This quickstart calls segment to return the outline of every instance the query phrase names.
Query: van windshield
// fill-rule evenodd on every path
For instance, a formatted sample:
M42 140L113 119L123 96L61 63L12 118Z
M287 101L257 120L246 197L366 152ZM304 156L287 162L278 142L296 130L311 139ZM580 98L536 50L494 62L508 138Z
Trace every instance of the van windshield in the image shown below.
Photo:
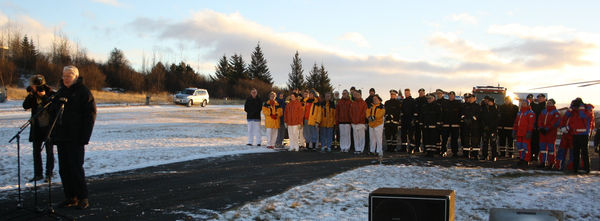
M193 95L195 91L196 90L187 90L183 91L183 94Z

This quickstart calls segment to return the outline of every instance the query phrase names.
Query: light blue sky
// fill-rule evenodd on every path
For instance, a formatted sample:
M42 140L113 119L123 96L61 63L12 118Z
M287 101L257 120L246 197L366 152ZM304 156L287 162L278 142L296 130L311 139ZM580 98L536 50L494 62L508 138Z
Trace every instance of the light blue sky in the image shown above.
M515 91L551 84L600 78L599 56L600 32L599 1L307 1L141 1L100 0L96 1L21 1L0 1L0 27L6 26L8 20L21 26L23 33L34 37L47 49L53 32L60 30L73 42L87 49L91 57L103 61L114 47L122 49L135 68L141 68L142 52L150 59L154 51L161 60L172 63L184 60L205 75L214 72L214 64L220 55L241 53L248 62L250 53L257 41L261 41L277 85L285 85L293 52L299 50L307 73L314 62L324 63L336 85L344 88L354 85L366 89L373 87L384 92L392 88L442 88L465 92L475 85L500 83ZM586 88L560 88L549 93L560 99L559 103L566 103L575 96L587 96L596 103L600 103L599 99L586 95L600 90L597 86Z

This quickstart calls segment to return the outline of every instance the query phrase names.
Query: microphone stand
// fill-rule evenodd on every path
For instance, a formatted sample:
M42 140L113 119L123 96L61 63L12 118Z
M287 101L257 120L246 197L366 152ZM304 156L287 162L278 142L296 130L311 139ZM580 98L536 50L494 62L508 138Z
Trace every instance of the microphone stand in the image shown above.
M66 215L58 213L55 211L52 205L52 195L51 197L52 189L52 176L48 177L48 205L46 209L42 211L43 216L47 216L58 220L63 219L70 220L74 220L74 218L72 218ZM64 106L67 101L67 98L60 98L58 102L60 103L60 107L50 128L47 136L45 142L44 140L44 145L47 145L51 140L51 136L58 120L61 119L64 112Z

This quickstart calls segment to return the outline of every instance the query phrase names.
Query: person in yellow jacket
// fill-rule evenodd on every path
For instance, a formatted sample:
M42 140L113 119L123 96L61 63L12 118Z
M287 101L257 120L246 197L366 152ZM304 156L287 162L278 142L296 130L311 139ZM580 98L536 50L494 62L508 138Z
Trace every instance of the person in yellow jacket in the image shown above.
M370 148L370 152L374 154L378 154L379 156L383 156L383 144L382 146L383 138L383 125L385 113L385 109L383 104L381 103L382 99L379 95L375 94L373 97L373 103L370 108L367 109L366 113L366 117L368 121L369 128Z
M305 100L304 109L305 107L304 120L304 137L307 143L307 148L311 150L315 150L318 140L318 134L319 136L318 128L321 121L321 108L319 104L319 100L318 93L314 89L310 91L308 98Z
M329 92L325 94L324 100L320 104L322 112L322 119L320 123L319 134L321 145L321 151L324 152L326 148L328 152L331 152L331 147L333 139L334 127L336 124L336 106L332 98L332 94Z
M283 110L277 101L275 100L276 96L276 92L269 92L269 100L265 101L262 108L262 111L265 117L265 125L267 136L267 148L273 149L276 141L278 130L280 126L280 118L283 114Z

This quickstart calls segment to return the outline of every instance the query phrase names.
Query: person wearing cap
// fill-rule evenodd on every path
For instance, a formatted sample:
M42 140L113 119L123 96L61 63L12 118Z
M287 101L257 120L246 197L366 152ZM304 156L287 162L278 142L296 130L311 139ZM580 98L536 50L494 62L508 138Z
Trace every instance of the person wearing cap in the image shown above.
M284 121L287 127L288 134L289 138L289 151L299 151L300 147L300 144L304 144L300 140L300 129L303 122L304 112L304 108L302 104L297 98L302 98L296 93L291 93L289 102L286 106L284 113Z
M461 119L462 125L461 129L462 135L461 140L463 156L469 158L477 158L480 147L481 132L480 117L481 108L479 104L476 103L476 97L468 92L465 96L466 102L463 106L463 108L461 111Z
M331 153L334 131L334 127L336 123L336 108L335 104L332 99L332 94L329 92L325 94L324 100L320 104L322 116L321 124L320 122L319 127L319 134L321 146L321 151L323 152L326 150Z
M594 126L594 120L593 112L594 106L590 104L585 104L581 98L576 98L572 103L571 108L572 112L567 112L568 122L567 126L564 130L572 131L573 137L573 168L575 173L590 173L590 163L588 141ZM581 161L583 161L583 171L579 171L581 165Z
M495 161L497 160L497 135L498 137L497 131L498 123L499 125L500 114L498 110L498 105L495 104L495 99L487 95L484 100L486 105L482 108L481 115L482 125L483 129L482 140L483 144L482 145L482 159L487 161L488 157L488 152L491 151L491 156L490 160Z
M97 113L95 100L91 92L83 83L83 78L79 76L79 72L76 66L69 65L63 68L63 72L59 92L57 92L57 100L64 101L64 108L60 119L60 123L56 123L52 137L53 141L57 146L59 162L59 172L65 196L65 200L58 204L58 208L73 207L80 209L85 209L89 207L88 192L85 176L84 166L85 147L89 142L93 129Z
M309 94L305 101L304 127L303 129L304 137L306 140L307 145L306 147L310 150L314 150L317 146L319 132L318 127L322 119L322 113L321 107L319 103L318 93L312 88Z
M405 99L402 100L401 111L401 152L405 151L411 153L415 150L415 141L414 139L416 127L415 117L416 105L415 100L412 98L410 89L406 88L404 91Z
M397 99L398 95L398 91L391 89L390 92L390 99L384 103L385 113L384 130L387 147L387 151L391 152L396 150L398 142L398 137L397 137L399 130L400 125L401 109L401 101Z
M500 156L513 157L514 150L513 145L513 138L512 133L513 129L513 125L520 107L513 104L511 98L507 95L503 104L499 106L499 110L500 116L498 130L498 147L500 154Z
M359 154L363 152L365 145L365 132L366 128L365 119L366 119L365 114L368 108L366 102L362 98L361 92L362 91L358 90L354 92L354 100L351 105L350 113L352 121L351 120L354 139L354 144L355 154Z
M275 145L278 148L283 148L283 142L286 137L287 133L287 128L285 127L284 116L287 103L286 102L285 95L283 92L279 92L281 93L278 93L278 97L276 100L277 102L280 106L282 110L282 113L280 117L280 126L278 130Z
M538 157L540 148L540 135L539 130L537 124L539 117L541 113L546 107L546 99L545 94L541 93L537 95L537 99L535 99L534 103L530 103L532 111L535 113L535 117L534 128L532 135L531 144L532 152L532 156L535 160Z
M342 98L338 102L336 106L336 120L339 127L340 135L340 148L341 152L348 152L350 149L352 140L351 131L352 118L350 112L352 103L349 93L346 89L342 93Z
M423 133L422 126L423 128L423 123L419 121L421 119L420 114L421 116L423 106L427 103L425 89L422 88L418 90L419 95L415 100L415 111L414 116L416 120L415 134L414 137L415 143L415 147L417 151L423 151L421 144L422 144L422 137Z
M532 111L528 100L524 100L520 102L521 106L513 125L513 135L516 139L516 146L519 152L519 165L526 165L530 162L531 158L531 140L534 127L535 117L535 113Z
M369 95L365 100L366 104L367 102L368 107L373 104L373 97L376 93L376 92L374 88L370 88L369 91Z
M448 94L449 99L445 102L442 103L442 127L441 131L442 135L442 140L441 144L442 152L447 152L448 139L450 139L450 144L453 158L458 156L458 140L460 129L460 120L462 105L463 105L461 101L455 99L456 97L454 91L450 91Z
M443 119L444 107L448 101L449 100L444 98L444 91L440 89L436 89L435 96L435 102L441 109L440 118ZM442 141L441 143L442 138L443 134L443 125L438 126L438 133L437 133L439 137L436 139L441 142L437 143L438 147L437 148L441 151L441 155L444 157L447 156L447 146L442 146Z
M386 113L386 110L383 104L381 104L382 100L379 95L375 94L372 99L373 101L372 105L365 111L365 116L368 120L369 131L370 141L370 153L379 155L380 157L383 156L383 143L382 145L383 137L383 131L384 117Z
M555 145L557 137L557 131L560 125L560 121L561 117L560 114L556 108L554 99L547 100L547 105L545 109L541 113L538 120L538 126L540 134L540 147L539 162L540 167L550 167L554 165L555 155Z
M38 74L30 78L30 86L27 87L28 94L22 105L24 109L31 109L31 117L36 117L30 120L31 124L29 137L29 141L32 142L33 152L34 177L28 181L31 182L44 179L43 175L41 151L43 142L46 141L45 149L46 155L46 182L48 182L50 177L53 175L54 161L53 145L51 141L47 140L49 129L56 113L48 108L44 110L44 106L53 101L49 100L55 93L50 87L46 85L45 78L41 75Z
M353 86L351 86L350 91L350 100L354 101L354 93L357 91L355 87Z
M425 96L427 102L422 107L421 113L419 116L419 121L422 125L423 131L423 143L425 148L426 156L432 157L436 154L440 154L440 150L437 144L439 141L439 136L438 129L441 125L442 121L441 114L441 106L435 102L435 97L432 95Z
M277 137L279 126L280 128L280 117L283 116L283 110L279 104L276 100L276 92L269 92L269 100L265 101L262 107L262 112L265 118L265 125L267 136L267 148L274 150Z

